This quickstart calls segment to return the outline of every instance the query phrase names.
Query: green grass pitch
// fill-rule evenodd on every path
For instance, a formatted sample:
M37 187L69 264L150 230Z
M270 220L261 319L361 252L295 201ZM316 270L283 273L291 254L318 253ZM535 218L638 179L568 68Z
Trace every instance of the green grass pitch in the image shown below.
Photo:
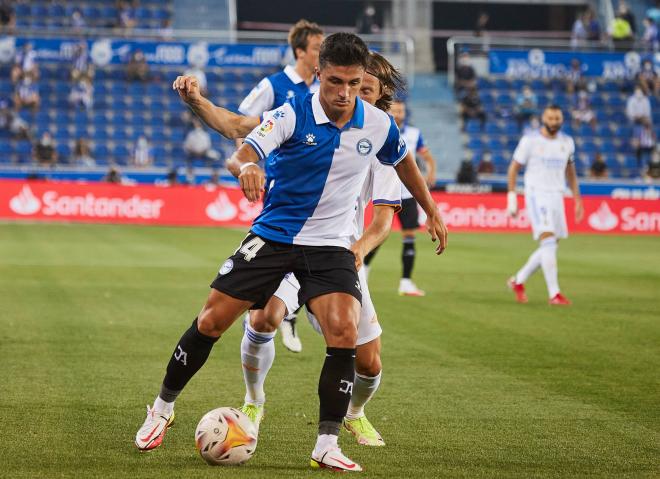
M540 272L528 283L529 305L516 305L504 282L524 261L535 246L529 235L453 234L445 255L433 257L431 243L420 236L415 279L429 294L424 298L400 298L396 294L400 264L400 237L394 233L374 261L370 286L383 328L383 383L366 412L388 443L384 448L360 448L346 432L339 440L345 452L365 467L364 477L421 478L660 477L660 243L657 237L573 236L559 247L560 284L574 306L557 310L547 306L545 288ZM316 477L327 472L312 471L308 465L317 420L317 380L323 358L323 342L304 321L300 327L304 350L298 355L285 351L277 337L277 357L267 384L268 403L256 455L239 469L206 467L194 448L193 435L197 420L212 407L240 405L244 396L239 354L241 327L237 324L219 341L204 369L193 379L177 403L177 423L168 433L163 447L145 455L134 448L133 437L144 418L145 404L153 402L175 342L200 309L216 271L245 234L237 230L117 226L0 224L0 478L235 478Z

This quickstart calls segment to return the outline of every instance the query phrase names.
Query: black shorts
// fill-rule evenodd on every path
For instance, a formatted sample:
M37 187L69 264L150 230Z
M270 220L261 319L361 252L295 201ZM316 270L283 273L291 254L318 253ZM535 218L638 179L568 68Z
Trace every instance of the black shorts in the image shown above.
M402 200L401 209L398 213L398 217L401 224L402 229L407 230L413 230L419 228L419 215L417 201L413 198L407 198Z
M307 246L277 243L262 238L250 232L233 255L223 263L211 287L232 297L254 303L251 309L262 309L278 288L286 273L293 272L300 283L299 304L305 304L309 299L329 293L340 292L350 294L361 302L361 294L357 272L355 266L355 257L351 251L345 248L332 246Z

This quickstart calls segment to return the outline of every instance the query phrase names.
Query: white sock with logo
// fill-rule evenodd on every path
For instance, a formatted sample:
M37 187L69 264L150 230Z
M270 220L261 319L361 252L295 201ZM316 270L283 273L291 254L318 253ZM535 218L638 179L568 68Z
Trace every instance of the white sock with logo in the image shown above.
M275 353L275 346L273 340L277 332L268 333L256 332L247 321L241 345L241 356L243 372L246 389L245 402L257 405L263 405L265 401L264 383L268 373L274 361Z
M560 292L558 281L558 271L556 254L558 245L555 237L550 237L541 240L541 244L540 249L542 253L541 260L541 265L548 291L549 297L552 298Z
M518 284L524 284L529 278L541 265L541 260L542 254L540 246L532 253L525 264L518 272L515 277L515 282Z
M352 396L346 416L347 419L355 419L364 416L364 407L377 391L381 380L381 372L376 376L372 377L361 375L356 372L354 382Z

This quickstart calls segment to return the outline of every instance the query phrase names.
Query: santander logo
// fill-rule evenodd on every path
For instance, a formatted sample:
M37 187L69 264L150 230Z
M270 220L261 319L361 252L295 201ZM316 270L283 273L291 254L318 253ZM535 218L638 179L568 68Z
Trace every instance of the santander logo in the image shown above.
M208 217L215 221L228 221L234 219L238 213L238 209L231 201L225 192L220 192L217 197L216 200L208 205L205 210Z
M603 201L597 210L589 216L588 221L589 225L594 229L598 231L609 231L617 227L619 223L619 218L611 210L607 202Z
M31 215L39 211L41 207L41 201L36 197L34 195L29 186L25 185L17 196L10 199L9 205L11 210L15 213L22 215Z

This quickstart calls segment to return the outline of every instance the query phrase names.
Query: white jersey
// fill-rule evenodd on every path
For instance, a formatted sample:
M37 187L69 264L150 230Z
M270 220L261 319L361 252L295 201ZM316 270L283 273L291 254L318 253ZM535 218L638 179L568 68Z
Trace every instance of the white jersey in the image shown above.
M416 162L417 162L417 152L425 148L425 144L419 129L405 124L401 131L401 135L405 141ZM405 186L401 183L401 199L407 199L412 198L412 195Z
M381 205L389 205L394 207L398 210L401 204L401 193L402 185L394 168L382 164L375 159L372 159L371 166L364 183L357 204L357 209L354 222L354 233L351 239L351 243L354 243L363 235L365 227L365 210L371 200L374 206Z
M525 166L524 182L526 191L564 192L566 185L566 168L568 163L573 161L575 146L573 139L569 136L559 132L556 138L550 139L542 135L539 130L523 135L513 155L513 160L520 164Z

